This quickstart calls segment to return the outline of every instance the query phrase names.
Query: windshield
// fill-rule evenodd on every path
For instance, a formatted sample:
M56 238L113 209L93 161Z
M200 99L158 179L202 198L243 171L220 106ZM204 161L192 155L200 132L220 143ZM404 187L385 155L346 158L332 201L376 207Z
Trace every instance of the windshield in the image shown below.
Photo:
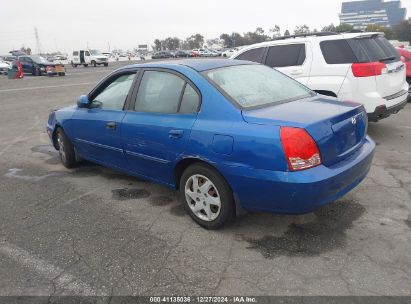
M31 56L32 60L37 63L45 63L48 61L45 58L37 55L33 55L35 56Z
M100 51L96 50L90 50L90 54L93 55L102 55L102 53Z
M298 82L271 68L261 65L239 65L235 66L220 68L204 72L207 77L215 86L221 90L239 105L240 107L248 109L282 103L299 99L314 96L313 92Z

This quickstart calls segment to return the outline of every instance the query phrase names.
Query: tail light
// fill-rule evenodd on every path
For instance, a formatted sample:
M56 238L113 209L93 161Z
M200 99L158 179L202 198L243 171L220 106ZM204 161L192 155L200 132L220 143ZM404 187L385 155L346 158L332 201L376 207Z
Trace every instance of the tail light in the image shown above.
M354 76L357 77L366 77L382 75L383 71L383 70L387 68L386 64L382 62L370 62L368 63L356 63L352 64L352 71Z
M315 142L311 136L303 129L299 128L285 127L281 127L280 132L280 137L284 151L288 164L289 169L292 171L298 171L307 169L321 165L322 161L321 160L320 152Z
M48 71L52 71L52 67L51 66L47 66L46 69Z

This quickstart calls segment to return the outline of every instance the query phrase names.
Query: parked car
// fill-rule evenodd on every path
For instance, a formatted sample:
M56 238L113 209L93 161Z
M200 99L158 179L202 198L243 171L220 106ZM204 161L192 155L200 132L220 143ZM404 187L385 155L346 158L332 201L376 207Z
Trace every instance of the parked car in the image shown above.
M77 67L79 65L84 65L82 66L86 67L89 65L93 65L95 67L98 65L104 65L106 68L108 65L108 57L97 50L76 50L72 52L71 64L73 67Z
M410 85L411 83L411 50L406 49L402 48L397 48L397 50L402 57L403 61L406 65L406 73L407 81Z
M222 55L222 52L217 50L211 50L209 51L213 53L213 57L217 57Z
M46 75L51 76L55 75L64 76L66 72L63 64L49 62L43 57L36 55L27 55L23 56L19 56L18 59L21 62L24 73L29 74L36 76Z
M227 49L229 50L224 50L226 51L222 52L222 56L225 57L230 57L238 50L234 49Z
M230 58L234 59L249 60L263 63L280 71L292 77L320 94L336 97L342 100L350 100L363 103L370 121L377 121L398 112L406 105L408 96L408 86L405 75L405 64L401 62L399 54L395 49L384 37L383 33L345 33L341 34L325 32L296 36L281 37L272 41L253 45L244 48Z
M188 51L182 50L178 50L180 51L177 51L174 53L174 57L178 58L183 57L191 57L191 55Z
M198 49L194 49L190 51L191 57L200 57L201 55Z
M163 59L172 58L173 56L170 52L166 51L159 51L161 52L157 52L152 55L152 59Z
M367 120L363 105L352 102L336 102L335 98L319 95L294 80L271 68L246 61L200 59L177 61L170 63L154 62L123 67L111 73L86 95L80 96L77 105L51 112L47 124L47 131L54 146L59 152L62 163L68 168L76 167L78 158L87 160L180 190L181 199L191 217L202 226L211 229L221 227L234 215L245 209L281 213L305 213L338 199L359 184L366 177L371 165L375 144L367 135Z
M1 56L1 60L6 62L10 63L14 62L17 58L16 56L7 55L5 56Z
M8 75L6 74L8 74L8 70L11 68L11 64L8 62L1 60L0 61L0 74Z
M216 57L216 54L213 52L209 50L205 49L201 51L201 56L204 57Z

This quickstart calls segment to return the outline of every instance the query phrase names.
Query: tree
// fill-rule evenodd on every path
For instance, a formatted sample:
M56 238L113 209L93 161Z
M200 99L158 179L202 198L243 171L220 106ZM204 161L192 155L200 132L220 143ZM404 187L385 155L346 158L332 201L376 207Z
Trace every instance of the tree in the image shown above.
M393 30L387 27L375 24L371 24L367 26L365 30L367 32L382 32L384 33L386 38L390 40L394 39L394 35L395 37Z
M31 55L31 48L29 47L26 48L24 45L20 48L20 51L28 55Z
M169 50L175 50L179 48L180 46L180 39L177 37L171 38L173 37L169 37L162 41L162 43L163 47L167 48Z
M159 39L155 39L154 42L154 50L159 51L161 51L162 47L162 43Z
M336 30L336 28L333 23L329 24L331 25L325 26L322 28L322 32L335 32Z
M237 46L248 45L262 42L267 41L270 37L264 34L264 30L260 27L258 27L254 32L250 32L244 33L244 35L242 38L241 35L237 39L236 47Z
M277 25L276 25L268 31L270 32L268 33L271 33L273 39L277 37L280 37L281 35L281 31L279 26Z
M203 47L204 43L204 36L202 36L202 35L198 33L191 37L194 37L194 41L196 45L197 48L199 48Z
M310 32L310 30L308 26L306 25L299 25L295 27L294 33L295 35L302 34L306 34Z
M345 24L343 23L339 25L335 28L336 32L348 32L354 30L354 27L352 25L348 24Z
M186 39L183 44L183 48L186 49L195 49L203 47L204 43L204 37L200 34L196 34L186 38Z
M218 38L212 38L214 39L210 39L206 40L206 43L209 48L210 48L214 45L219 45L220 43L220 39Z
M223 41L224 47L229 48L231 48L233 45L233 43L230 35L226 33L220 35L220 39Z
M406 41L411 42L411 20L407 20L409 21L403 21L397 25L394 29L394 31L396 38L397 39L401 41Z
M255 31L256 34L260 35L264 35L264 29L261 27L257 27L257 29Z
M287 30L284 32L284 36L290 36L290 34L289 30Z

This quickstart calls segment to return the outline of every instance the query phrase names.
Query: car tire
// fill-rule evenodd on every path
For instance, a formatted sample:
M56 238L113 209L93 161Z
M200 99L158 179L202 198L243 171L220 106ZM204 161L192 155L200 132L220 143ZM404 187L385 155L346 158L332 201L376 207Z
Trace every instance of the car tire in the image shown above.
M39 67L35 67L33 70L33 75L36 76L41 76L41 71Z
M95 67L97 66L96 61L91 61L91 66L92 64L94 68Z
M83 64L84 67L88 67L88 64Z
M184 171L181 178L179 187L180 191L180 198L191 218L201 226L207 229L216 229L220 228L228 222L234 216L234 202L232 190L223 177L213 168L207 165L198 163L190 166Z
M56 131L56 144L58 148L59 156L62 163L66 168L73 168L77 165L75 149L62 128L58 128Z
M104 63L104 66L107 67L108 65L108 63Z
M65 72L61 72L57 75L61 76L65 76Z

